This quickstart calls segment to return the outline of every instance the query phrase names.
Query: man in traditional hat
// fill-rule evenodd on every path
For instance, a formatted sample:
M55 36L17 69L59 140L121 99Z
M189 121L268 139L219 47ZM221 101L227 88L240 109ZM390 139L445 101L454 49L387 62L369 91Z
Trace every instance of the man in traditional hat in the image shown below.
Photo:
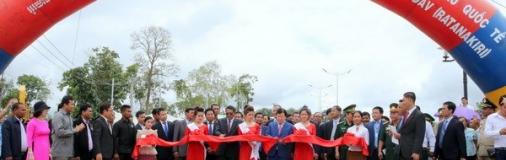
M343 136L346 132L349 127L353 126L353 113L355 110L356 106L357 105L353 104L351 105L350 105L345 108L344 107L345 116L345 120L340 123L339 124L337 128L338 128L337 135L336 137L338 138ZM338 155L340 160L346 160L347 158L346 153L347 155L348 147L346 146L341 146L343 147L339 147L338 152L336 152L336 156Z
M478 130L479 131L479 135L484 135L482 136L478 136L478 140L477 142L478 146L477 155L479 160L491 160L491 159L487 151L487 150L495 148L494 147L494 140L490 137L483 136L485 135L485 129L486 121L487 117L493 113L495 113L495 111L497 107L492 103L485 98L484 97L483 101L479 107L481 108L482 112L481 111L482 116L482 120L480 122L480 126Z

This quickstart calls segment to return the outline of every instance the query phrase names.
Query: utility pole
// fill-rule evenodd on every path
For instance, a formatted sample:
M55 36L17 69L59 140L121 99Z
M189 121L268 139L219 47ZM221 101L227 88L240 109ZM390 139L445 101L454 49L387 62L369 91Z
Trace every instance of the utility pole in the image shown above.
M317 109L321 111L322 109L322 102L323 90L328 88L333 86L331 85L330 85L323 87L315 87L314 85L310 84L308 84L309 87L314 88L318 90L318 106L319 108Z
M352 70L350 69L345 72L336 73L332 73L328 71L324 68L322 68L323 72L324 72L331 75L335 76L336 84L335 83L336 87L336 105L340 104L339 103L339 78L342 76L349 74Z
M468 98L468 85L467 74L463 69L463 93L464 97ZM455 61L454 59L448 59L450 58L449 53L445 51L443 57L443 62L446 63L447 63ZM443 48L438 48L441 49Z

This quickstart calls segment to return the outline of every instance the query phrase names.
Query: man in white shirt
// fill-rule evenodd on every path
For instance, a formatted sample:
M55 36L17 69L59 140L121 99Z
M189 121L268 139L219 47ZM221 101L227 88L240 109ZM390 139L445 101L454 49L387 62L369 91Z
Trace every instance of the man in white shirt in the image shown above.
M434 121L434 117L433 119L429 114L425 113L426 120L425 127L426 128L425 133L424 140L422 145L423 149L422 156L422 160L426 160L433 155L435 148L435 144L436 140L431 121Z
M22 160L26 159L27 149L27 142L25 126L22 119L26 112L26 106L20 103L16 103L12 105L12 113L10 117L3 123L2 130L1 135L2 133L2 155L1 159L10 160Z
M488 116L486 120L485 133L486 136L491 138L494 140L494 144L495 152L496 159L506 159L506 105L506 95L504 95L500 97L499 102L499 111Z

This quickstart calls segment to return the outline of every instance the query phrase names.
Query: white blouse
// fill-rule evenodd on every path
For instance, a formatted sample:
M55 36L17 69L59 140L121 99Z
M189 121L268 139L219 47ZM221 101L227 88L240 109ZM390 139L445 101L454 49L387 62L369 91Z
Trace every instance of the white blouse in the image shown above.
M368 146L369 144L369 134L368 129L363 126L363 124L361 124L358 126L355 125L347 129L347 132L350 133L354 134L355 136L364 138L365 141ZM349 149L349 151L362 151L361 147L355 146L350 146Z

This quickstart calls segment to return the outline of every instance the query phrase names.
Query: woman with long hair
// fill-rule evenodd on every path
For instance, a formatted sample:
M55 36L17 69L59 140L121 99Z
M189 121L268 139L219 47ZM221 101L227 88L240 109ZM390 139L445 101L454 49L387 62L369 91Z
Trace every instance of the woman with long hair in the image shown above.
M27 160L50 160L50 143L49 139L50 133L49 124L47 118L49 108L44 101L40 101L34 104L34 111L33 118L29 122L26 129L28 149L27 156Z
M353 121L354 125L349 128L348 127L347 133L351 133L357 137L362 138L364 139L367 145L369 145L369 132L367 128L363 126L361 113L360 111L356 111L354 112L353 113ZM348 160L363 160L366 158L365 157L362 153L362 148L359 146L350 146L348 150L347 157Z
M150 145L146 145L144 146L140 146L139 151L139 155L137 158L137 160L155 160L157 159L156 154L157 156L157 152L155 146ZM145 120L144 129L140 130L137 131L137 136L136 134L137 139L148 136L149 135L154 135L158 137L157 132L157 131L152 129L152 127L154 124L155 123L153 118L149 116L145 118Z
M205 114L204 109L196 106L195 111L195 118L193 122L187 125L187 128L185 134L186 136L195 135L207 135L208 133L208 128L206 124L204 124ZM206 159L206 148L203 142L188 142L187 155L186 159L189 160L202 160Z
M246 106L244 110L244 122L238 125L239 129L239 131L238 129L239 135L243 135L254 134L259 135L260 133L260 126L255 122L254 117L255 114L254 109L252 106ZM239 160L259 160L260 158L259 153L260 143L256 142L240 142L240 151Z
M315 125L310 122L311 112L308 108L304 108L299 111L300 121L294 125L294 134L299 135L316 135L316 129ZM295 145L294 160L309 160L317 158L318 156L314 151L312 144L308 143L295 143Z

